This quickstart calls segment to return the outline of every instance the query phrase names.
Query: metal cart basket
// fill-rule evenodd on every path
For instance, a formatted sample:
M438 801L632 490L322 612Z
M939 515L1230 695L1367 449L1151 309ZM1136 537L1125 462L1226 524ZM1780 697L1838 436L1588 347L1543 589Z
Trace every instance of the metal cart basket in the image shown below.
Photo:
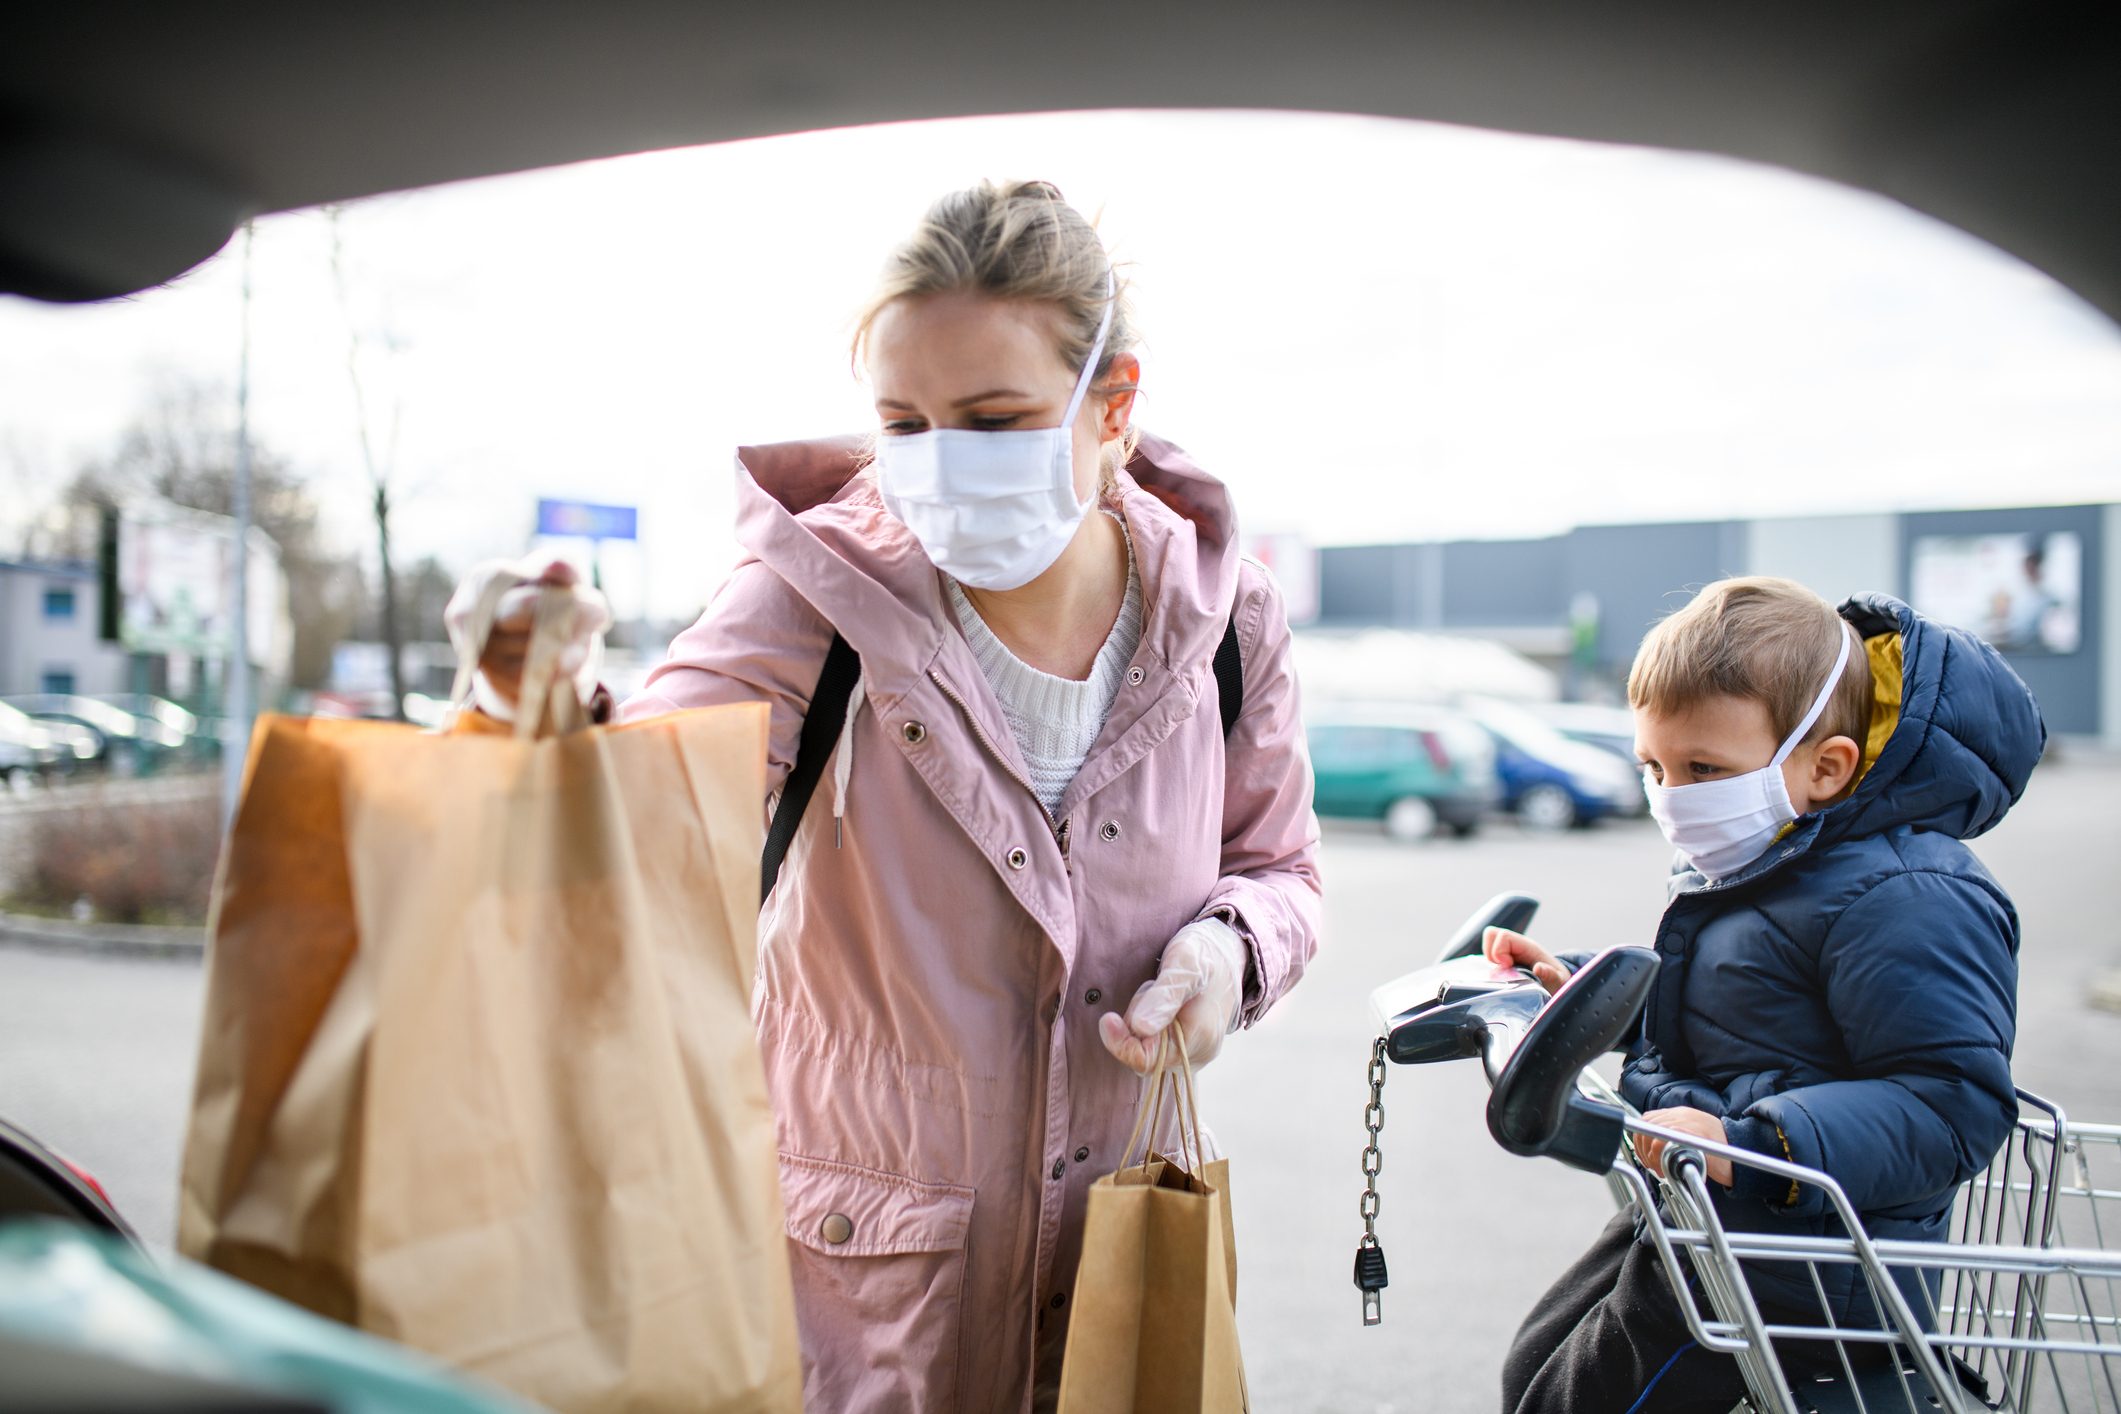
M1485 964L1477 955L1485 926L1521 928L1538 904L1527 895L1502 895L1473 916L1434 965L1378 989L1363 1203L1365 1233L1355 1272L1372 1323L1385 1271L1374 1233L1383 1066L1480 1058L1491 1081L1487 1128L1505 1149L1603 1175L1656 1249L1695 1342L1738 1363L1753 1414L1819 1414L1996 1410L2121 1412L2121 1126L2072 1122L2057 1105L2022 1090L2016 1130L1983 1172L1961 1187L1945 1241L1871 1239L1842 1187L1829 1174L1647 1123L1590 1066L1632 1034L1659 963L1648 949L1615 948L1589 961L1551 1000L1529 975ZM1816 1193L1819 1236L1727 1226L1706 1175L1709 1156ZM1636 1157L1643 1135L1666 1141L1656 1172Z
M2121 1233L2121 1126L2073 1124L2056 1105L2020 1090L2024 1111L2013 1135L1985 1171L1962 1187L1948 1240L1936 1243L1869 1239L1837 1183L1823 1173L1659 1128L1624 1110L1625 1156L1607 1176L1639 1215L1675 1286L1695 1341L1737 1359L1759 1414L1836 1414L1840 1411L2121 1410L2121 1252L2112 1247ZM1800 1237L1728 1229L1711 1199L1703 1156L1709 1152L1819 1192L1838 1219L1839 1235ZM1769 1317L1756 1300L1749 1272L1802 1272L1818 1303L1815 1310ZM1827 1268L1854 1268L1871 1319L1836 1318ZM1652 1175L1632 1158L1638 1134L1655 1134L1670 1141L1661 1174ZM1604 1104L1619 1100L1593 1072L1579 1086Z

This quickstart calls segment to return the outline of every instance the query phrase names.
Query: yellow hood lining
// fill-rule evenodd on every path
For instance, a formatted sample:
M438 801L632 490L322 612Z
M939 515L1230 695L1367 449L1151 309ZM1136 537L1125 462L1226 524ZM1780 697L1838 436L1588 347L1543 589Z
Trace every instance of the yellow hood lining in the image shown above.
M1904 673L1904 643L1898 631L1889 631L1865 639L1864 644L1872 682L1872 704L1862 762L1849 790L1850 795L1859 786L1879 757L1898 725L1903 705Z

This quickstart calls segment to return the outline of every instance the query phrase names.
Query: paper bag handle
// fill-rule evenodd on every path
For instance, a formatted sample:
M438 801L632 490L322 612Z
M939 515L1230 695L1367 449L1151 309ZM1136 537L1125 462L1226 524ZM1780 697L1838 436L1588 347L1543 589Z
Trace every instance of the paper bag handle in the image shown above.
M579 606L572 588L548 584L538 594L513 731L518 740L573 731L587 724L586 712L570 681L557 672L558 655L570 640ZM456 635L457 670L451 693L452 703L464 703L505 595L532 580L522 575L496 574L486 586Z
M514 735L519 740L573 732L586 724L586 713L570 679L558 671L558 656L572 638L580 603L571 587L545 586L539 591L534 612L532 632L519 693Z
M1200 1132L1193 1071L1182 1030L1175 1021L1159 1038L1155 1062L1143 1079L1144 1093L1134 1126L1121 1155L1122 1167L1134 1167L1137 1151L1145 1163L1155 1142L1155 1119L1160 1116L1168 1088L1179 1125L1180 1161L1188 1167L1188 1172L1198 1174L1206 1161L1206 1153ZM1178 1064L1174 1069L1169 1060L1174 1043Z

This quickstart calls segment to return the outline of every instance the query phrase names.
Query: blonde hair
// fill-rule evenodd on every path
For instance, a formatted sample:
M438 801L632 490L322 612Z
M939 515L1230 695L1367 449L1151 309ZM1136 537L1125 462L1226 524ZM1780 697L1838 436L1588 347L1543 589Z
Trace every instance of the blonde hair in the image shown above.
M1830 604L1806 587L1786 579L1756 576L1726 579L1706 586L1693 600L1652 627L1639 648L1627 681L1630 706L1662 716L1687 709L1712 696L1730 696L1762 703L1779 742L1796 729L1833 666L1849 627ZM1851 737L1862 749L1867 738L1872 692L1871 674L1863 644L1855 642L1831 699L1803 741L1808 744L1834 736Z
M1034 180L997 184L990 181L942 196L929 209L911 236L890 253L873 296L859 316L851 350L858 367L865 359L868 339L881 311L896 300L965 290L998 299L1050 304L1059 312L1059 354L1068 368L1079 371L1091 355L1109 298L1113 314L1103 353L1091 378L1091 395L1101 398L1136 390L1136 385L1107 383L1115 357L1133 350L1139 341L1123 280L1091 223L1065 201L1053 183ZM1132 453L1138 435L1130 424L1106 467L1106 480Z

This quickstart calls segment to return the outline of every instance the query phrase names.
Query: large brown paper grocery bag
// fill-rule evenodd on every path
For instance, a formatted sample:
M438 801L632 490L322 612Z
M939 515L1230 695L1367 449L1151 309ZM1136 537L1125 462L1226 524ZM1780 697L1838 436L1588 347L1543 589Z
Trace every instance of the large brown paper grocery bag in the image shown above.
M1166 1067L1164 1046L1146 1084L1143 1110L1122 1158L1132 1158L1146 1122L1151 1136L1166 1093L1179 1105L1182 1156L1177 1161L1150 1152L1141 1165L1129 1165L1095 1182L1089 1195L1084 1244L1065 1349L1059 1403L1060 1414L1232 1414L1249 1408L1234 1311L1237 1274L1226 1161L1203 1162L1197 1114L1192 1109L1191 1069L1176 1029L1177 1066Z
M216 891L203 1041L180 1205L179 1248L278 1295L406 1344L559 1410L799 1411L800 1376L771 1117L749 1013L767 709L747 704L549 735L471 728L441 735L380 723L261 717ZM542 616L523 690L558 722L571 687L533 688L551 674Z

